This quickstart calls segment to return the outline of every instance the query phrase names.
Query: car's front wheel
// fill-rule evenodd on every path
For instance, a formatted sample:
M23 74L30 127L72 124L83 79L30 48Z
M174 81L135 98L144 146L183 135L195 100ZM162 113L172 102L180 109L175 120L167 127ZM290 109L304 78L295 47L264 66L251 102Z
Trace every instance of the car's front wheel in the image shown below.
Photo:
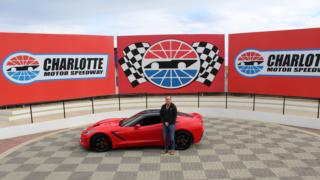
M98 152L104 152L110 150L112 147L112 143L110 139L107 135L103 134L98 134L94 135L91 139L90 144L91 149Z
M183 150L188 149L191 145L193 141L193 137L192 136L189 132L185 131L178 131L177 133L176 131L175 137L175 141L176 149L179 150Z

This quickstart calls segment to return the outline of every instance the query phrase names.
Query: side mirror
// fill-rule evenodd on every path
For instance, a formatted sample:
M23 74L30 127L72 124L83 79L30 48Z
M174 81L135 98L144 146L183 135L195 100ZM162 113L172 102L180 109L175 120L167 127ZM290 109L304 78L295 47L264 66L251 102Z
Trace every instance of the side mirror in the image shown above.
M134 129L138 129L142 126L140 124L135 124Z

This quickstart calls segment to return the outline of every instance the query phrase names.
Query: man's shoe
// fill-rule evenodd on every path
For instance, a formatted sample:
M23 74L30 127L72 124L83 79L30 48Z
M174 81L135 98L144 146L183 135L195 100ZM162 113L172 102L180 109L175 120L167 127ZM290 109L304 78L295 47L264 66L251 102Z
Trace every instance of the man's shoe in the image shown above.
M168 153L168 150L165 150L161 151L161 154L164 154Z
M173 150L168 153L171 155L175 155L175 151Z

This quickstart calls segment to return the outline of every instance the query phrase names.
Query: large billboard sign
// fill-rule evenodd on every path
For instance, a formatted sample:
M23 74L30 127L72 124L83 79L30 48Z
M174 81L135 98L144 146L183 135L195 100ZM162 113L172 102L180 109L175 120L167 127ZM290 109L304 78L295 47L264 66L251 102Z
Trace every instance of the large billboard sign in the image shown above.
M249 77L262 76L299 76L320 77L320 70L319 66L320 60L320 49L300 50L270 50L264 51L252 49L247 49L239 54L235 59L235 66L237 70L241 75Z
M6 105L52 101L58 100L88 97L103 95L115 94L115 80L113 54L113 37L101 36L61 35L29 34L5 33L0 33L0 59L1 67L0 86L3 91L0 94L0 105Z
M224 92L224 35L154 35L152 36L122 36L118 37L118 53L119 89L119 93L123 94L130 93L149 93L153 94L164 93L184 93L207 92Z
M105 78L106 76L108 64L108 54L33 54L22 52L18 52L11 55L4 60L3 67L3 73L7 79L14 83L21 84L28 84L34 82L40 81L61 80L83 79L94 78Z
M320 86L318 85L320 81L320 47L319 43L320 37L320 29L307 29L303 30L294 30L267 32L234 34L229 36L229 74L228 79L230 92L251 93L294 96L313 97L320 97Z

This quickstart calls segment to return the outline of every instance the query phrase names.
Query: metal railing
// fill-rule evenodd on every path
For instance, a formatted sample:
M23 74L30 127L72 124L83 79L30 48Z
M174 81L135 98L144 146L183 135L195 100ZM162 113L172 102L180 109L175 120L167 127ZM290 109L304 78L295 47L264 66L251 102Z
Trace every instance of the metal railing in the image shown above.
M229 92L221 93L213 93L197 92L199 93L183 94L146 94L148 93L142 94L122 94L107 96L99 96L87 98L69 100L59 101L54 102L57 103L62 103L63 115L64 118L67 118L66 107L65 103L70 101L79 100L91 100L91 113L94 114L96 113L96 108L95 104L96 100L100 99L117 98L117 108L120 112L123 108L124 103L122 101L124 98L133 97L137 98L138 97L144 98L143 102L145 103L144 106L147 110L150 106L150 97L157 96L163 96L167 95L176 96L197 96L197 108L201 108L203 102L209 102L207 101L201 101L202 98L208 96L215 96L224 97L224 108L226 109L230 108L230 104L234 103L235 101L229 99L232 97L247 97L252 98L252 111L256 111L256 107L257 103L256 100L256 96L275 98L282 98L282 114L285 115L286 111L286 106L288 106L285 101L289 98L296 98L301 99L301 97L274 96L255 94L249 94L227 93ZM53 103L51 102L42 102L44 103L29 104L25 105L3 106L2 105L1 109L9 109L29 106L30 119L30 123L34 123L34 115L33 106L38 105L44 105L47 103ZM320 99L306 98L302 99L307 100L317 101L317 113L316 117L319 118Z

